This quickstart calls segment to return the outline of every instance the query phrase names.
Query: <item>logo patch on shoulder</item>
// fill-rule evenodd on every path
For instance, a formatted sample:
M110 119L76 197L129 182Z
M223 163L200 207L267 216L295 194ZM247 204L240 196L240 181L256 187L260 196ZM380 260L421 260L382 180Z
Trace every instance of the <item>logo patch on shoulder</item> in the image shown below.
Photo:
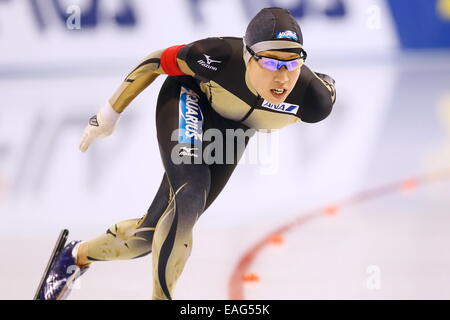
M262 107L276 111L285 113L296 114L299 108L299 105L289 104L290 103L273 104L265 100L264 100L262 104Z
M297 41L298 41L298 37L296 33L297 32L295 32L288 30L281 30L276 32L276 39L291 39Z
M222 63L222 61L212 59L211 56L204 54L203 55L205 58L205 60L201 59L200 59L196 62L202 66L202 67L210 69L214 71L217 71L218 68L215 66L211 64L214 63ZM206 62L204 61L206 60Z

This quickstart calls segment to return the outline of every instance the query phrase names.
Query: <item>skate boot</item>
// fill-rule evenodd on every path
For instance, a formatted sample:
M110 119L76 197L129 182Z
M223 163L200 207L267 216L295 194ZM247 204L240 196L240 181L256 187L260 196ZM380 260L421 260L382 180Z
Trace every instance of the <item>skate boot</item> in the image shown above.
M38 297L39 300L62 300L66 298L70 292L75 281L77 279L86 272L89 266L82 267L80 268L76 263L76 259L79 245L82 241L72 241L64 247L56 258L47 277L44 282L39 292Z

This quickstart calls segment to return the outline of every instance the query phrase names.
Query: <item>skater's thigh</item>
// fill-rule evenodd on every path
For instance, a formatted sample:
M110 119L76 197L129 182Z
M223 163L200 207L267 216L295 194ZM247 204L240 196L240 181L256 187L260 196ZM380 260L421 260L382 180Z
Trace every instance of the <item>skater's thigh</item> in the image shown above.
M237 156L232 163L222 163L220 164L216 163L209 165L211 180L211 184L209 193L206 201L205 210L208 208L217 197L223 189L229 180L237 165L237 163L241 157L244 150L241 150L241 153L237 154ZM248 139L245 143L244 148L248 145Z
M203 129L203 121L205 114L206 103L203 94L193 80L188 77L168 77L162 87L158 99L156 114L156 122L157 136L159 148L166 175L174 193L182 186L187 184L192 188L197 188L203 192L209 192L210 176L208 165L201 161L202 140L201 137Z
M243 154L244 153L249 141L254 134L254 130L250 129L242 124L223 117L213 110L209 113L209 119L207 119L207 126L213 128L222 135L222 144L215 144L216 149L221 148L220 156L215 158L217 161L212 162L209 166L211 178L211 184L210 191L207 198L205 210L208 208L221 192L229 180Z

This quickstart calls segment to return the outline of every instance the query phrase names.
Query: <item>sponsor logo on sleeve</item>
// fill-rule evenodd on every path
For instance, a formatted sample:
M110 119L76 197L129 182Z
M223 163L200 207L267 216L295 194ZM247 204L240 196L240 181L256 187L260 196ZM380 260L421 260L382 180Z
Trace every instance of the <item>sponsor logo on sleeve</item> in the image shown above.
M181 88L179 104L179 132L178 139L179 143L191 143L189 144L201 143L202 139L202 135L203 115L199 105L199 96L192 90L188 88L182 86Z
M276 39L291 39L297 41L298 41L298 37L296 33L297 32L295 32L288 30L284 30L280 31L277 31L276 35Z
M219 60L215 60L211 58L211 56L204 54L206 61L202 59L200 59L196 62L199 64L203 67L210 69L214 71L217 71L218 68L215 66L211 64L214 63L221 63L223 62Z
M299 108L299 105L289 104L290 103L273 104L265 100L264 100L262 104L262 107L273 110L279 112L294 114L296 114Z

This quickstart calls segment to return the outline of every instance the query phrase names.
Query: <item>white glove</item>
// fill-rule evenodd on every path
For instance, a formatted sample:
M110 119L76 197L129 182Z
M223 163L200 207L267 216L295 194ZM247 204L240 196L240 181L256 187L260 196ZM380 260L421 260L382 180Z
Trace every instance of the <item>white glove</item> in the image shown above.
M116 112L112 107L108 101L99 111L97 114L89 119L89 123L84 130L83 136L79 147L80 151L85 152L88 148L92 141L96 138L103 138L111 135L118 120L120 116L120 113Z

